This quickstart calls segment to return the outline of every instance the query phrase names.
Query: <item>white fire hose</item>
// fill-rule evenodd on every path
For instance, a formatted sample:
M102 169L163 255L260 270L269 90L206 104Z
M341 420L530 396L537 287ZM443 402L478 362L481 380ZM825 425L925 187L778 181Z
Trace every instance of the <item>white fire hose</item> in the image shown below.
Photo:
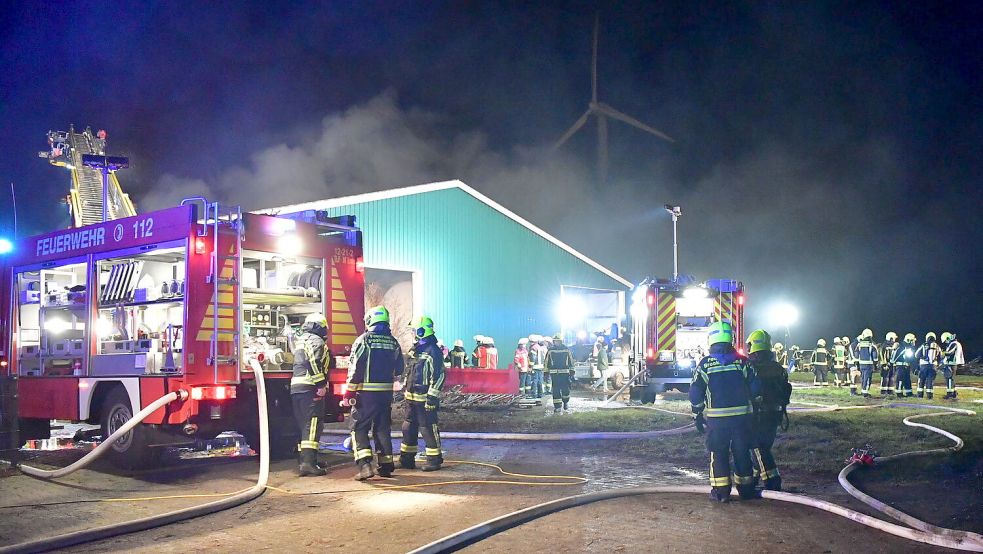
M41 552L109 538L120 535L149 529L217 512L235 507L250 501L262 495L268 483L270 458L269 445L269 427L264 374L258 362L250 359L249 364L253 370L256 382L259 419L259 435L260 439L259 452L260 463L258 479L254 486L231 496L197 506L177 510L158 515L150 516L127 522L83 530L29 542L21 543L0 548L0 554L37 552ZM111 439L126 427L125 426L109 437ZM102 444L112 444L109 439ZM152 405L140 413L149 409Z
M47 479L59 478L72 473L87 466L100 457L111 448L115 441L129 432L151 414L166 405L178 399L183 400L187 399L189 393L183 389L168 394L158 399L140 411L118 429L103 440L97 447L75 462L68 466L53 470L45 470L21 464L19 468L24 473L38 478Z

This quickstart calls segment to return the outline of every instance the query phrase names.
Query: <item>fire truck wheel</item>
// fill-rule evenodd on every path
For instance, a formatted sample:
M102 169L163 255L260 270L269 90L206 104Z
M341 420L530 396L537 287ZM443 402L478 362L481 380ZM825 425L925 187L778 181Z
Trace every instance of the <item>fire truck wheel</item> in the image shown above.
M612 378L614 388L619 389L624 386L625 380L625 376L620 372L616 372Z
M150 447L152 434L151 429L141 424L116 441L114 445L107 451L107 455L113 464L119 467L129 469L143 468L155 466L159 461L162 449ZM108 395L102 406L101 421L101 431L104 438L108 436L132 418L133 412L127 392L121 387L115 387Z

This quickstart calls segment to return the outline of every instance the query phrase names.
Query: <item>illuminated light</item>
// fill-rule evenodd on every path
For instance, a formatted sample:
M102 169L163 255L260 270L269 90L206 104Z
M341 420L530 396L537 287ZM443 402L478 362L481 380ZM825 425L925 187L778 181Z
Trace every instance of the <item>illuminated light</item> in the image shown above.
M587 338L587 331L585 330L579 330L576 335L579 340L583 340Z
M219 400L223 400L225 399L227 395L227 391L226 387L217 387L215 390L215 399Z
M681 368L687 368L692 366L693 364L693 360L689 359L684 359L680 361L679 361L677 365Z
M683 296L686 298L706 298L709 294L707 289L702 287L688 287L683 292Z
M303 242L296 233L291 232L283 234L279 239L277 245L278 253L287 256L296 256L300 254L303 247Z
M343 383L339 384L333 384L333 394L339 396L343 396L347 391L347 383Z
M780 327L789 327L795 323L799 316L798 309L793 305L786 303L784 303L773 305L769 312L769 317L774 325Z
M358 258L356 261L355 268L356 272L361 273L365 272L365 267L364 262L362 258Z
M655 353L654 349L650 347L651 348L648 348L646 353L647 359L651 360L655 358Z
M650 307L654 305L655 303L655 294L651 292L647 294L647 303Z
M78 384L78 388L82 389L86 389L90 387L90 383L85 381L80 381Z
M2 360L1 362L0 360L0 367L6 367L8 366L8 362L6 360Z
M44 328L48 331L54 334L59 334L71 328L70 323L65 320L58 318L50 318L45 321Z
M743 347L739 347L737 350L740 355L744 355L745 353L744 349Z
M564 327L574 327L583 322L587 314L587 310L581 298L577 296L572 295L561 298L560 302L557 309L557 313L559 320Z
M102 339L115 335L115 330L114 326L111 321L101 318L97 321L96 328L97 332L97 336Z
M9 240L5 238L0 238L0 255L11 253L13 250L13 243Z
M649 310L643 301L636 301L631 306L630 311L632 318L636 320L640 320L644 318L647 314Z
M202 400L203 396L204 396L202 388L192 388L191 391L191 399L196 400Z
M205 253L206 249L206 244L204 238L197 238L194 245L196 254L201 254Z
M742 294L737 297L737 301L738 305L744 305L745 299L745 298Z
M296 221L292 219L281 218L273 219L272 227L271 229L274 235L283 235L296 230Z

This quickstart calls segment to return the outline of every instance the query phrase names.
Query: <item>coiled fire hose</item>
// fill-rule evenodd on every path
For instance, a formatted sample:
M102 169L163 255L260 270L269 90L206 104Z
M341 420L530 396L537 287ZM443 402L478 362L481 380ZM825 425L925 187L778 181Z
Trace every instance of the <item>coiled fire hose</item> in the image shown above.
M269 425L264 374L261 366L254 360L250 360L249 365L253 370L256 382L259 419L259 430L260 446L259 450L260 466L256 484L233 495L198 506L191 507L121 523L83 530L34 541L21 543L0 548L0 554L39 552L105 539L120 535L149 529L229 509L253 500L263 494L268 485L270 459L269 444ZM112 444L111 438L127 427L123 426L102 444Z
M106 451L110 449L116 440L124 436L151 414L166 405L179 399L184 401L188 396L188 392L182 389L168 394L155 401L140 411L118 429L103 440L98 446L81 458L68 466L53 470L45 470L21 464L19 468L24 473L38 478L47 479L59 478L72 473L87 466L103 455Z
M896 536L931 545L966 551L983 552L983 536L976 533L936 527L905 514L859 491L848 482L846 476L857 467L852 462L840 474L840 482L849 493L874 508L911 526L906 527L885 521L829 502L804 495L773 491L762 491L763 498L809 506L849 519L867 526ZM609 490L566 497L540 504L497 517L415 549L410 554L434 554L456 551L504 531L556 512L605 500L651 494L682 493L707 495L710 490L710 486L658 486ZM938 428L911 420L928 417L955 414L976 415L970 410L940 407L946 411L907 417L903 421L905 425L922 428L949 438L956 443L951 447L904 453L878 459L884 461L943 452L955 452L962 448L963 442L958 436ZM927 407L919 404L896 403L881 406L886 407ZM823 407L813 409L817 411L828 411L837 407Z

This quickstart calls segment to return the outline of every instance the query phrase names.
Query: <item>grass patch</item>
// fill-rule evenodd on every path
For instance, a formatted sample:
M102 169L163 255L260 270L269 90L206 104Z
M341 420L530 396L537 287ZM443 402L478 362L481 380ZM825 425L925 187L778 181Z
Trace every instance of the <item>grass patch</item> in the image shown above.
M491 410L459 410L441 412L440 428L446 431L473 432L507 432L530 433L621 431L643 431L667 429L684 425L690 421L687 417L649 410L639 409L605 410L571 413L559 415L547 415L543 406L527 409Z

